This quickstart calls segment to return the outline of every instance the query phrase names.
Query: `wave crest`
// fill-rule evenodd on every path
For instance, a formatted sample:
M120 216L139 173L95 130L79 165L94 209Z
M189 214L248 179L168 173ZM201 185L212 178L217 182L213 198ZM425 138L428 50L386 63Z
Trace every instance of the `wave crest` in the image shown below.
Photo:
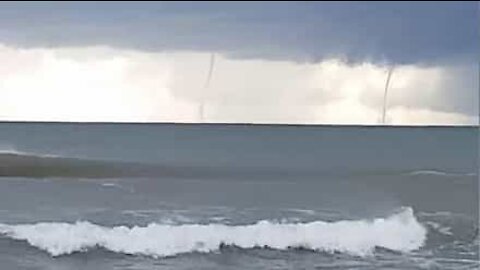
M411 208L405 208L401 211L386 218L367 220L328 222L318 221L307 223L292 223L286 224L263 221L249 225L232 226L221 224L196 224L174 225L158 224L154 223L144 227L105 227L87 222L65 223L45 223L14 225L0 224L0 234L18 240L26 240L31 245L48 252L53 256L69 254L99 247L115 252L127 254L138 254L156 257L163 257L192 252L209 252L217 250L223 245L230 245L242 248L267 247L275 249L285 249L298 247L327 252L340 252L362 256L372 254L375 248L379 247L402 252L408 252L419 248L425 243L427 231L416 219Z
M451 172L436 170L416 170L408 173L408 175L413 176L453 176L460 177L465 176L463 177L470 176L474 176L477 174L475 173L467 173Z

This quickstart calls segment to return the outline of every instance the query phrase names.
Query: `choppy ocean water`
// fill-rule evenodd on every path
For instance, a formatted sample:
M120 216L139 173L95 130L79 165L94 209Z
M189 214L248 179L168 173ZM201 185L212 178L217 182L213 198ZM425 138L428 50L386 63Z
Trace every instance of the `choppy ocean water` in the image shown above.
M93 124L52 124L0 123L0 269L475 269L479 269L478 206L478 128L418 127L414 128L299 126Z

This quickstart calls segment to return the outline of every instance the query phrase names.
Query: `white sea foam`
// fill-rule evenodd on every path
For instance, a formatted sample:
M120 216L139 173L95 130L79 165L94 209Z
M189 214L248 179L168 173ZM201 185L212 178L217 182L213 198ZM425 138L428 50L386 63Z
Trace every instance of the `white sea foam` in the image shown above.
M316 213L316 211L308 209L302 209L290 208L285 210L288 210L286 211L294 212L307 215L315 215Z
M97 225L88 222L64 223L45 223L14 225L0 224L0 234L18 240L26 240L31 245L48 252L53 256L68 254L96 247L101 247L114 252L129 254L139 254L157 257L170 256L183 253L194 252L208 252L217 250L222 244L229 245L234 245L241 248L268 247L276 249L286 249L292 247L302 247L319 251L332 252L336 251L356 255L363 256L371 254L377 246L402 252L408 252L420 248L426 240L427 231L416 219L411 208L405 208L401 211L386 218L367 220L328 222L318 221L307 223L294 223L286 224L261 221L255 224L247 225L232 226L221 224L189 224L181 225L153 224L143 227L132 227L120 226L111 228Z
M417 170L419 171L414 171L409 174L412 175L433 175L444 176L449 175L449 173L441 171L435 170Z
M14 146L7 144L0 143L0 153L5 154L25 154L22 152L17 150Z
M450 227L443 226L437 222L429 221L425 223L425 224L431 227L435 230L442 234L446 235L451 236L453 235L452 230Z
M107 182L105 183L101 183L101 186L111 188L117 188L121 189L123 188L120 184L112 182ZM95 180L97 180L96 178Z
M61 156L51 154L41 153L28 152L19 150L15 147L11 145L5 144L0 144L0 154L9 154L26 156L43 157L59 157Z
M407 174L414 176L430 175L431 176L455 176L459 177L466 176L474 176L477 174L473 173L459 173L449 172L437 170L417 170L409 173Z

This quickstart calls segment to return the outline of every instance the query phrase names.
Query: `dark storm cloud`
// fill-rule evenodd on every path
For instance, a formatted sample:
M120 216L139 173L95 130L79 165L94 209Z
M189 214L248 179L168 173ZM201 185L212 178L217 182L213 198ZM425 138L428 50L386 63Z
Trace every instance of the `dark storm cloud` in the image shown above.
M478 2L292 2L272 3L260 2L250 3L228 2L221 3L170 2L140 3L136 2L108 3L54 3L50 2L36 3L23 3L7 2L0 4L0 42L23 47L38 46L54 47L63 46L106 45L152 51L172 50L221 51L233 57L246 58L251 57L305 61L318 61L328 57L342 57L351 61L368 61L398 63L432 63L448 61L476 61L478 48Z

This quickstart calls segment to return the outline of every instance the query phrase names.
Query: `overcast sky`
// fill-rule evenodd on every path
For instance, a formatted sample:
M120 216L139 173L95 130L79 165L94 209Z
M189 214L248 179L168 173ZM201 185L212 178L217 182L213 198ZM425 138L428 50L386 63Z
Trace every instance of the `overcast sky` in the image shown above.
M206 122L369 124L380 124L384 90L388 68L394 67L387 102L387 124L430 125L434 124L463 125L478 124L479 102L479 7L477 2L247 2L174 2L64 3L42 2L1 2L0 10L0 120L67 121ZM212 53L214 60L209 81Z

